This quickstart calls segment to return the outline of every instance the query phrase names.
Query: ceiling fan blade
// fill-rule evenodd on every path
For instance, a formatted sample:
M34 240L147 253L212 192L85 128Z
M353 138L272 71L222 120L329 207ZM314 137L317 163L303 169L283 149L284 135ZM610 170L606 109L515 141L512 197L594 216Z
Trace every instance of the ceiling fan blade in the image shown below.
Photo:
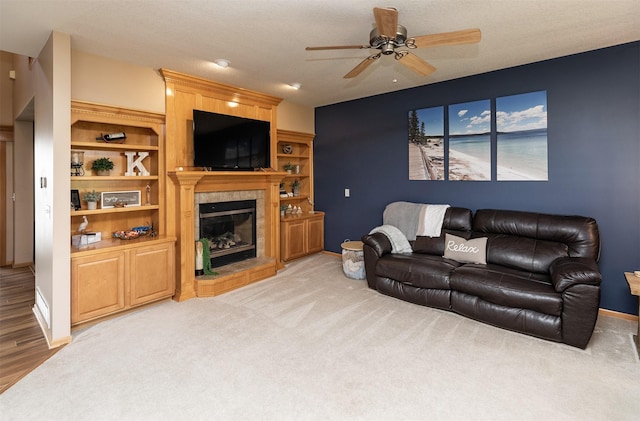
M343 78L348 79L353 78L357 76L362 72L371 64L377 59L381 56L380 55L379 53L368 57L361 62L348 73L344 76L343 77Z
M305 50L310 51L325 50L346 49L367 49L371 48L371 46L365 45L347 45L343 46L330 46L310 47L306 47Z
M399 61L408 68L418 74L422 76L426 76L436 71L436 68L419 57L412 53L404 51L404 54L400 54L396 56L397 60Z
M481 38L481 33L480 29L475 28L473 29L469 29L457 31L412 37L415 41L415 46L419 48L426 47L445 46L478 43Z
M391 39L395 38L398 24L398 11L394 8L384 8L374 7L373 11L375 19L378 32L381 36L384 36Z

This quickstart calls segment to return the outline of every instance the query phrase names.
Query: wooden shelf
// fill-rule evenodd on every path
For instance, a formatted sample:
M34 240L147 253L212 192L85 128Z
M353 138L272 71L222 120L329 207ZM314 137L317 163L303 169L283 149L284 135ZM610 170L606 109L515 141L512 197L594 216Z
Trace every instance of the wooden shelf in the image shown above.
M110 143L102 142L102 143L98 141L94 142L72 141L71 144L72 149L77 149L81 148L88 149L116 150L124 150L147 151L158 151L160 147L151 145L132 144L122 143Z
M161 207L158 205L143 205L141 206L135 206L119 208L109 208L90 210L79 210L71 211L71 216L75 216L109 214L116 213L137 212L141 212L155 210L157 210Z
M278 153L277 155L279 159L282 159L282 161L286 161L286 158L294 158L309 159L309 158L308 154L290 154Z
M161 236L152 237L147 235L131 240L123 240L111 237L103 238L101 241L87 245L78 247L74 246L71 247L71 257L78 257L89 256L102 253L105 251L111 251L124 250L145 245L150 245L157 243L173 242L177 239L175 237Z
M282 202L291 201L305 200L309 199L309 196L305 195L298 195L300 196L286 197L280 197L280 201Z

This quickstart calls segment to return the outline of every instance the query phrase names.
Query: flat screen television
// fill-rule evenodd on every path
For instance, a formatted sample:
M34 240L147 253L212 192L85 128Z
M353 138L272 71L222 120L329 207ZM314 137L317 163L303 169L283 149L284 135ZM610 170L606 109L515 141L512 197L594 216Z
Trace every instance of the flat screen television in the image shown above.
M258 168L270 168L270 122L209 112L193 109L194 166L223 171L232 170L239 170L252 171Z

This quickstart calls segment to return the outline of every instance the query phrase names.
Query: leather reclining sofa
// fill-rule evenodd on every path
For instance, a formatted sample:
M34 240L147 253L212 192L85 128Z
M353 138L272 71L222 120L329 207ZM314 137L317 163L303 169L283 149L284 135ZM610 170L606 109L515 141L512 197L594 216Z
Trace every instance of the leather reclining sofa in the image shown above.
M473 214L470 209L451 207L445 211L441 234L437 237L416 237L414 241L409 241L413 251L409 253L392 253L392 246L389 236L379 232L362 236L366 278L369 287L387 295L413 303L452 311L479 321L503 328L581 348L586 348L594 329L599 309L601 276L598 265L600 242L596 220L587 217L554 215L517 211L482 209ZM486 238L486 264L464 263L444 257L447 234L467 239Z

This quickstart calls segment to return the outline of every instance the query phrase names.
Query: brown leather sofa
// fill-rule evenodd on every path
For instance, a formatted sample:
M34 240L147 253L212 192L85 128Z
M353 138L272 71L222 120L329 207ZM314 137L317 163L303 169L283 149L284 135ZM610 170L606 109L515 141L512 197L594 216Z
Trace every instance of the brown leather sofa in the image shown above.
M416 237L415 241L410 241L413 251L409 253L392 253L392 246L388 236L379 232L362 237L366 274L368 286L384 294L418 304L452 311L495 326L582 348L587 346L596 322L599 308L601 275L597 264L600 245L598 226L595 220L587 217L554 215L517 211L482 209L473 214L470 209L451 207L446 211L440 237ZM469 239L486 237L486 264L466 263L444 258L446 233Z

